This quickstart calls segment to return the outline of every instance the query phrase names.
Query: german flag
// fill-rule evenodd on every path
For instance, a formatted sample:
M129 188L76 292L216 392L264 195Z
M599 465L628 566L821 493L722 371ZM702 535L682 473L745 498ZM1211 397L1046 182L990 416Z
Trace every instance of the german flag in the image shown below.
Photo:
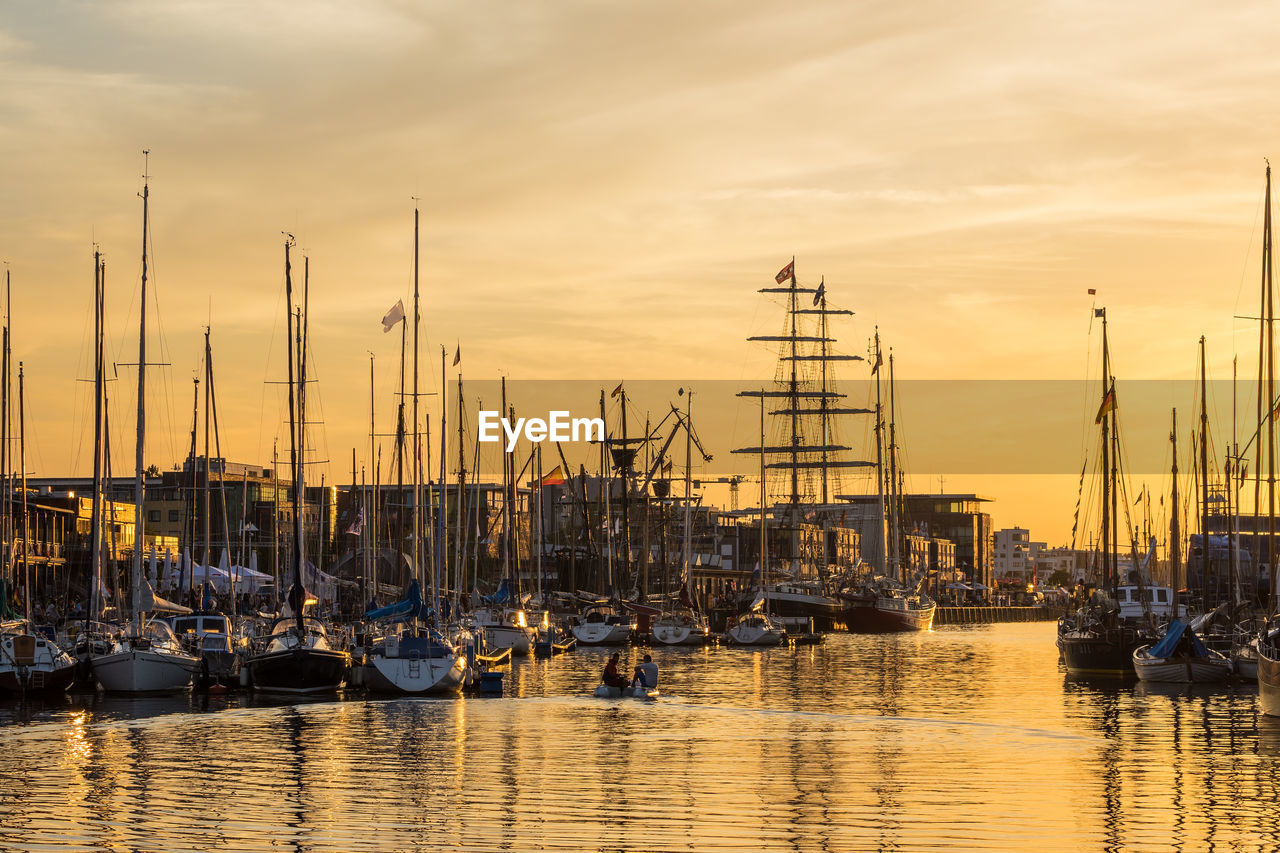
M555 468L540 480L539 486L563 485L565 481L561 467L558 464Z
M1095 424L1101 424L1104 417L1116 408L1115 390L1113 386L1104 396L1095 420Z

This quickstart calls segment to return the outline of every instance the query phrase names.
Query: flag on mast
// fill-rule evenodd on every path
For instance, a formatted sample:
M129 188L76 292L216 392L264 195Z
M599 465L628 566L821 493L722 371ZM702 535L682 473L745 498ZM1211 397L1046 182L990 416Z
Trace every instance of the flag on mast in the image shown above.
M396 304L386 313L382 319L382 323L384 327L384 332L389 332L398 323L405 319L405 313L403 300L398 300Z
M457 366L460 362L460 343L459 343L456 350L452 365Z
M825 298L825 281L823 277L819 286L815 292L813 299L813 305L816 306Z
M610 396L612 398L617 396L622 391L623 387L623 383L620 382L618 386L613 390Z
M1115 390L1113 386L1104 396L1095 420L1095 424L1101 424L1105 415L1114 410L1116 406Z
M562 471L561 466L557 465L554 469L540 480L539 486L560 485L564 484L565 480Z
M775 279L778 284L785 282L788 278L792 279L794 284L794 257L789 263L776 274Z

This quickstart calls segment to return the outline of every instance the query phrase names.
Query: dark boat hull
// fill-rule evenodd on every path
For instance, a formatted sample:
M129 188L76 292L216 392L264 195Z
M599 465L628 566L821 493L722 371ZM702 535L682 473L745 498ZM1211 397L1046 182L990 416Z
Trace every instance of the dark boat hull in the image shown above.
M855 603L844 610L843 618L848 631L852 633L870 633L874 634L899 633L930 630L937 605L931 604L926 607L899 609L880 608L873 603Z
M67 691L75 679L76 666L72 664L50 670L31 668L21 671L8 668L0 672L0 695L15 695L54 694Z
M1092 633L1085 636L1061 636L1059 640L1064 664L1069 674L1079 676L1093 676L1123 678L1137 678L1133 665L1133 651L1151 641L1130 628L1116 628L1104 632Z
M255 690L271 693L300 694L321 694L338 692L345 680L350 658L347 653L328 649L301 648L284 650L260 655L249 658L246 663L251 683Z

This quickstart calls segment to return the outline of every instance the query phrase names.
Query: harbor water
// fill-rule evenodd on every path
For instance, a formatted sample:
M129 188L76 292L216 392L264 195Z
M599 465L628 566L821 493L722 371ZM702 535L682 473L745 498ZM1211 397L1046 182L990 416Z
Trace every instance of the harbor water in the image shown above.
M1280 721L1257 716L1257 687L1185 688L1072 682L1057 668L1052 622L940 628L923 635L869 636L831 635L823 645L755 651L722 647L652 651L662 673L657 701L590 697L609 651L584 649L550 659L518 660L511 665L502 698L368 699L355 693L333 701L291 703L237 694L136 699L77 694L42 706L0 705L0 849L393 851L417 848L448 850L1255 850L1280 845ZM623 649L626 672L644 650Z

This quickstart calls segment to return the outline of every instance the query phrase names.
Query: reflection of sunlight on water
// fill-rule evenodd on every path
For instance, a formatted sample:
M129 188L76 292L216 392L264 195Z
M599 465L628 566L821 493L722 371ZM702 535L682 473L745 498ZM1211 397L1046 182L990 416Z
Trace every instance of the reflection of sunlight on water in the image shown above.
M5 728L6 761L0 764L0 848L187 849L382 851L425 846L445 850L550 849L563 850L1060 849L1229 848L1276 835L1280 723L1256 717L1256 690L1166 694L1127 686L1065 683L1055 664L1051 625L1010 625L905 638L832 637L822 646L751 651L721 649L651 650L660 666L662 697L655 702L591 698L604 658L590 651L511 664L506 698L351 700L288 704L235 695L211 703L194 696L155 700L77 699L45 720ZM629 667L645 650L625 650Z

